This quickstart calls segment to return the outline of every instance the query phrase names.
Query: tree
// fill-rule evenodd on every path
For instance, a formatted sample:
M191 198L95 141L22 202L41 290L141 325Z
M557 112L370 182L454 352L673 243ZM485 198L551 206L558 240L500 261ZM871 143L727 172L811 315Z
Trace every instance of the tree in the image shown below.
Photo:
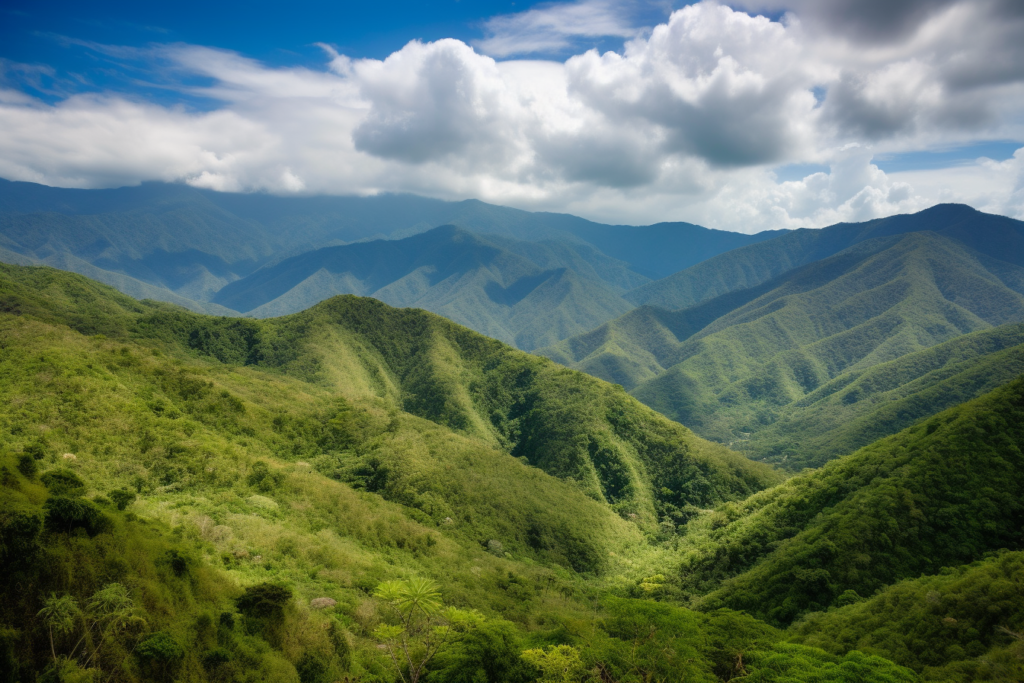
M38 614L47 628L54 665L63 666L62 661L73 662L82 647L81 657L85 658L82 667L87 668L97 656L108 637L122 634L129 630L139 631L145 627L145 622L140 618L134 616L134 604L126 587L119 583L111 583L94 593L83 611L71 595L58 596L53 593L47 598ZM72 634L81 627L81 636L66 656L58 656L55 641Z
M523 651L522 658L542 672L539 681L543 683L577 683L587 672L578 649L568 645L559 645L555 646L549 646L543 649L531 649Z
M378 626L373 635L384 644L402 682L417 683L422 675L428 662L447 644L458 630L473 627L481 618L474 612L467 612L444 606L437 584L429 579L414 578L407 581L395 580L381 583L373 593L385 606L390 623Z
M44 606L38 613L47 629L53 659L56 664L58 658L56 651L54 638L55 632L58 637L67 636L74 631L76 623L81 614L76 601L69 595L58 596L53 592L44 602Z
M537 679L537 671L522 659L520 641L515 626L508 621L489 620L476 626L438 653L430 665L425 680L431 683L531 683Z
M185 652L181 646L171 635L165 632L157 632L139 645L137 649L137 656L149 669L148 673L151 677L162 681L167 679L173 672L184 657Z

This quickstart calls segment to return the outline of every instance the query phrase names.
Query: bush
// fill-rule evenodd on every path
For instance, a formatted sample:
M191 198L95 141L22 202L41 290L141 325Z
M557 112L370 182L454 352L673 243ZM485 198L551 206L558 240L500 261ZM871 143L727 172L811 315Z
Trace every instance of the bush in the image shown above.
M283 618L283 610L292 597L291 589L279 585L268 583L261 583L246 588L244 594L236 600L236 605L241 613L247 617L257 619L277 620Z
M188 574L190 568L193 563L193 559L186 554L181 552L176 549L170 549L165 555L165 560L176 577L182 577Z
M426 678L429 683L527 683L536 679L537 670L525 662L520 655L521 648L518 635L512 623L504 621L484 622L469 631L445 650L439 653Z
M30 479L35 478L38 472L38 466L35 459L31 454L23 453L18 457L17 468L21 474Z
M307 651L301 657L295 666L301 683L329 683L329 677L330 661L324 654Z
M6 579L7 570L19 564L28 564L37 549L37 539L41 529L41 522L38 516L29 512L15 511L6 511L0 515L0 568L5 569L0 574Z
M282 477L280 473L276 472L272 472L266 462L261 460L253 463L250 474L247 479L247 483L261 492L267 492L271 491L279 485Z
M45 447L39 442L26 445L23 452L36 460L42 460L45 456Z
M173 637L164 632L157 632L141 643L136 650L136 656L148 671L149 676L158 680L166 680L172 676L184 657L184 650Z
M53 496L46 501L43 506L46 511L45 526L50 531L61 533L70 533L76 529L82 529L90 536L94 536L108 529L111 521L90 501L62 496Z
M119 511L124 511L137 497L136 493L125 488L121 488L110 492L109 496Z
M56 469L45 473L41 476L41 480L53 496L79 496L85 493L85 483L78 475L71 471L66 469Z
M202 660L203 667L209 672L214 670L221 665L229 662L233 659L230 651L222 647L217 647L208 651L203 655Z

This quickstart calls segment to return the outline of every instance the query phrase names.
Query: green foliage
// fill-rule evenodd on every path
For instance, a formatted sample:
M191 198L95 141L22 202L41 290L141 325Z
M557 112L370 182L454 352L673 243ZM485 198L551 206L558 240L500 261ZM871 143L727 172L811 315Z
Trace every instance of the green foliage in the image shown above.
M626 386L638 399L701 434L751 455L795 469L819 465L913 424L918 420L988 391L1024 372L1024 300L1019 287L1024 268L971 253L961 242L928 233L918 233L863 241L831 257L792 269L777 278L675 312L645 306L580 337L569 339L541 352L569 366Z
M165 632L157 632L139 644L136 650L136 656L140 661L153 679L162 681L172 677L180 665L185 653L180 644L169 634Z
M63 469L54 469L46 472L40 477L41 481L54 496L79 496L85 493L85 484L79 476L71 470Z
M17 464L17 468L20 473L27 478L31 479L35 478L38 472L38 466L35 459L31 454L23 453L18 457Z
M119 511L123 511L136 500L137 496L135 492L125 488L120 488L110 492L109 497Z
M588 673L582 660L578 649L568 645L555 645L540 649L532 649L523 651L522 658L541 672L539 681L543 683L577 683L586 677Z
M13 575L13 570L18 567L34 560L38 545L38 538L43 525L40 516L33 511L9 508L0 510L0 570L0 574L5 573L9 576Z
M0 464L10 472L0 492L4 572L0 620L20 633L12 645L23 670L37 676L48 667L123 683L146 679L356 681L389 683L418 671L419 680L529 681L539 672L518 653L562 644L578 650L583 676L614 675L620 682L681 675L696 681L736 678L747 653L770 650L783 634L760 621L727 609L703 614L655 602L608 599L608 593L676 600L701 592L669 569L705 525L790 491L794 481L744 500L779 476L668 422L611 386L509 349L421 311L395 311L373 301L341 297L290 319L253 321L254 335L213 334L220 321L118 298L66 274L30 270L31 288L1 277L34 314L0 314L5 353L0 362ZM47 466L67 451L82 492L104 505L105 522L90 531L78 521L99 509L79 495L58 495L16 470L15 454L45 436ZM67 597L77 609L70 631L55 631L52 645L40 611L49 596ZM76 311L96 312L88 320L65 316L57 302L72 294ZM63 524L40 523L60 506L79 511ZM111 331L106 338L84 337L75 329L92 325ZM181 657L158 657L160 641L178 645ZM945 439L947 425L939 424L926 438ZM975 515L983 527L990 519L969 508L956 514ZM217 354L249 363L222 363Z
M430 579L415 577L408 580L394 580L381 583L374 591L374 596L380 600L388 613L389 621L376 627L373 636L384 645L400 678L411 683L416 683L425 672L428 664L448 644L457 631L471 629L480 621L479 614L444 607L438 585Z
M880 657L866 655L856 651L851 652L842 657L835 657L814 648L789 644L779 644L769 650L750 652L744 666L751 672L734 680L752 683L771 683L775 682L798 683L914 683L918 680L913 672Z
M733 576L701 601L708 607L723 606L744 609L773 623L786 624L805 612L825 609L850 592L865 596L901 579L938 572L942 567L971 562L989 551L1019 547L1024 510L1019 493L1024 485L1024 463L1019 445L1024 439L1024 380L1018 380L981 398L937 415L929 424L917 426L753 498L739 506L727 506L694 522L684 545L683 584L703 593L720 579Z
M72 498L64 496L53 496L47 500L43 507L46 511L45 524L47 529L54 532L70 533L78 529L82 530L90 536L94 536L106 530L110 523L108 518L90 501L79 498Z
M791 640L839 654L855 649L885 657L912 669L925 672L924 679L959 681L990 680L994 672L985 670L998 652L1020 642L1016 635L1024 626L1024 600L1018 588L1024 577L1024 553L1004 551L993 557L961 567L945 569L936 575L907 580L885 588L876 595L833 611L811 614L795 623L790 630ZM1010 667L1001 675L1008 680L1024 677L1024 662L1011 658L1002 665Z
M523 649L520 634L512 623L500 620L482 622L464 633L436 655L425 678L428 683L531 683L536 679L537 671L520 655Z
M285 606L292 600L292 591L286 587L269 583L262 583L247 587L242 595L236 599L235 604L239 611L244 615L253 619L277 621L283 619Z
M266 493L275 489L279 484L282 478L280 473L272 472L266 462L262 461L257 461L252 464L250 473L247 479L247 483L257 490Z

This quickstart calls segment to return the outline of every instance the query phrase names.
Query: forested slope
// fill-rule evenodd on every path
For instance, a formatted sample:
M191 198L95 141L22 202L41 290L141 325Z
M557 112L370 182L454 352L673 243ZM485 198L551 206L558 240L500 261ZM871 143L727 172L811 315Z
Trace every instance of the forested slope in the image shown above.
M112 327L136 338L151 338L179 344L227 362L280 369L293 376L333 389L347 398L381 401L392 410L402 410L487 442L560 477L572 480L582 490L653 523L657 507L703 505L744 496L778 479L770 469L703 440L643 406L617 388L508 347L422 310L394 309L372 299L337 297L297 315L264 321L204 317L118 298L83 279L61 276L57 271L7 268L7 308L42 315L93 332Z
M986 553L1003 549L1019 550L1024 542L1020 532L1024 516L1021 493L1024 488L1024 379L1018 379L984 396L943 412L918 425L737 504L725 506L692 522L680 544L684 559L680 573L683 588L702 596L698 602L706 609L725 607L746 610L771 622L785 625L804 614L841 604L849 596L868 596L892 583L981 559Z
M759 680L824 681L911 682L914 674L878 657L852 653L836 656L814 648L780 643L781 632L746 615L725 611L709 614L622 596L662 580L645 574L650 561L665 554L652 544L651 520L606 503L598 491L548 474L519 460L560 453L590 454L582 438L630 443L639 464L665 478L684 472L659 470L659 453L704 477L688 499L704 505L763 486L775 476L701 441L607 385L518 352L423 311L397 311L371 299L336 298L299 316L273 321L207 318L161 304L135 301L81 277L52 270L4 266L0 274L0 672L8 680L392 682L400 677L380 645L388 615L374 591L388 580L434 579L454 629L448 644L425 670L425 681L508 683L545 680L549 660L580 677L606 675L616 680L674 678L711 683L747 675Z
M1021 596L1024 585L1024 553L1004 551L969 565L944 568L939 574L900 582L867 599L849 595L847 605L833 611L812 614L794 624L790 631L790 641L822 648L838 656L856 650L889 658L923 673L923 680L963 682L1024 679L1024 607Z
M898 430L914 420L953 404L943 401L943 392L962 382L955 395L964 401L1011 377L1014 351L1000 361L981 357L1023 342L1016 327L973 348L971 341L930 357L915 355L899 368L885 365L967 334L1024 320L1024 269L965 248L962 243L928 232L873 239L754 288L734 292L679 312L643 307L592 332L540 352L573 367L623 384L642 401L710 438L736 446L756 458L770 458L796 468L822 462ZM956 354L966 354L957 372L974 373L974 378L954 379L937 366L950 363ZM878 383L878 370L903 379L898 383ZM916 376L913 367L937 371ZM889 400L907 401L901 406L886 404Z

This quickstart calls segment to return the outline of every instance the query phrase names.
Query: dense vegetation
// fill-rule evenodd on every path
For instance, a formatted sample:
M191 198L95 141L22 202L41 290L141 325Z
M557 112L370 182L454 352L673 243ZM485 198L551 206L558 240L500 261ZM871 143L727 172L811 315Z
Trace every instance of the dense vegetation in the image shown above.
M441 583L446 603L481 612L481 620L435 662L446 670L470 668L466 680L504 680L500 672L473 677L496 656L531 680L539 674L518 656L526 647L569 646L588 671L600 665L629 667L629 645L615 632L576 633L571 623L589 623L599 586L631 594L657 559L654 504L705 505L748 493L774 479L770 472L697 438L636 403L619 390L503 346L422 311L396 311L372 300L337 299L298 317L270 322L207 318L120 296L88 280L51 270L4 267L0 288L2 342L0 504L4 677L19 681L43 671L49 680L337 680L346 673L364 680L390 680L394 674L372 638L381 617L370 593L385 579L428 575ZM674 493L627 493L617 508L583 480L563 481L521 461L545 452L550 467L569 467L558 456L591 457L586 442L574 450L557 440L589 435L609 442L594 460L632 455L631 465L671 483L688 465L701 486ZM742 630L710 651L697 634L689 648L702 653L692 667L710 681L755 637ZM538 435L554 403L573 424L559 434ZM680 617L702 624L707 618L679 609ZM524 415L507 414L521 399ZM486 378L474 364L491 364Z
M1024 614L1020 606L1021 587L1024 580L1024 553L1003 551L969 565L945 568L937 575L900 582L865 600L853 598L850 604L833 611L809 615L793 625L791 640L837 653L855 649L885 657L924 673L923 680L965 682L984 680L1024 680Z
M976 396L1020 373L1020 349L1009 349L1024 342L1019 324L993 331L993 327L1024 320L1024 268L967 251L961 243L926 232L870 240L759 286L734 292L679 312L644 307L585 336L565 341L542 353L576 368L623 384L642 401L708 437L729 444L759 459L769 459L797 469L847 453L957 402ZM973 337L964 333L988 331Z
M1024 378L933 416L929 407L976 395L1008 379L1019 361L1019 324L981 330L878 365L848 369L818 389L809 411L856 391L841 429L818 436L835 445L872 437L872 428L901 432L784 483L774 470L700 438L638 403L621 388L528 355L421 310L395 310L373 299L335 297L297 315L265 320L203 317L165 304L130 299L84 278L48 269L3 267L0 280L0 681L334 681L515 682L767 681L848 682L1020 680L1024 602L1021 598ZM891 410L891 424L858 423L856 403L869 397Z
M843 604L860 596L868 596L894 582L977 560L990 551L1020 548L1024 513L1019 494L1024 486L1024 379L1019 379L985 396L948 410L898 434L737 504L731 504L693 521L679 545L684 557L679 577L682 590L698 596L702 606L740 608L776 624L785 625L804 614Z

